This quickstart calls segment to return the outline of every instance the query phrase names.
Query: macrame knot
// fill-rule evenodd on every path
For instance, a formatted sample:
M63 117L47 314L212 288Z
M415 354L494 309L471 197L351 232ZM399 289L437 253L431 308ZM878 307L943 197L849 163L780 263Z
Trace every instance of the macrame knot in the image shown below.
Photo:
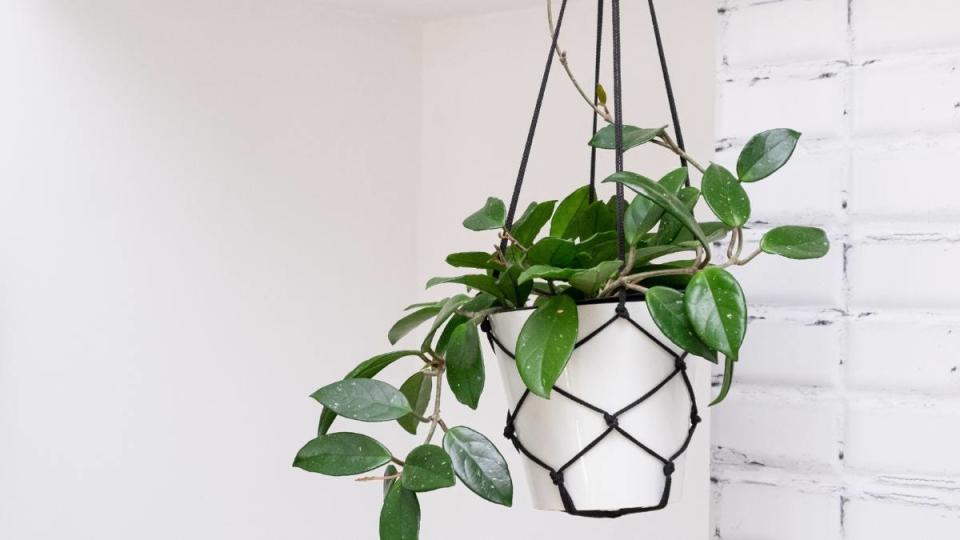
M516 438L516 434L515 427L511 419L509 419L507 424L504 430L503 434L506 439L513 440Z
M629 312L625 305L620 304L616 307L615 312L619 317L625 318L629 317Z
M492 329L491 324L488 318L485 318L482 322L479 329L485 333L489 333Z
M560 486L564 484L564 476L562 472L556 471L550 471L549 475L552 481L555 485Z
M676 369L681 371L685 371L687 367L687 365L684 358L681 357L676 359L675 364Z
M604 413L603 417L608 427L615 429L619 426L619 422L616 416L611 415Z
M691 414L691 423L694 427L695 426L702 422L702 418L696 413Z
M675 471L675 466L672 462L668 462L668 463L664 465L663 470L664 474L667 476L671 476Z

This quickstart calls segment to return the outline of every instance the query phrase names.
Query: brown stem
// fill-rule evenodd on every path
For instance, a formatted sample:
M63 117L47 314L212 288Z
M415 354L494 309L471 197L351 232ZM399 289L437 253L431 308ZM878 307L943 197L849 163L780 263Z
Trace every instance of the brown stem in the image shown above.
M442 421L440 417L440 407L443 383L442 376L445 370L445 365L441 363L435 375L435 387L434 406L433 413L430 418L430 426L424 444L429 444L433 437L438 426Z
M612 115L606 105L597 105L594 100L588 96L574 75L568 63L566 52L561 50L559 42L556 42L555 52L566 73L578 92L584 100L594 111L599 116L608 123L613 123ZM555 29L553 17L552 0L547 0L548 23L552 42Z
M355 479L356 482L366 482L379 481L394 480L400 478L400 473L390 475L382 476L373 476L363 477Z
M705 168L701 165L684 150L683 151L665 130L660 136L663 139L662 143L656 140L653 141L654 143L669 149L692 165L702 173L705 173Z

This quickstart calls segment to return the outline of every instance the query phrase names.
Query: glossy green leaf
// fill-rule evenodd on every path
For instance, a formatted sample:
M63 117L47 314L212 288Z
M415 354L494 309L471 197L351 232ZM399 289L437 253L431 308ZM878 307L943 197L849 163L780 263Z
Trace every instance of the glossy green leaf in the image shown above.
M519 280L522 284L534 279L555 280L566 280L576 273L577 269L565 268L558 268L553 266L543 265L536 265L530 267L521 274Z
M792 259L813 259L823 257L829 252L830 242L825 232L819 228L796 226L782 226L770 230L763 236L760 246L763 251L767 253L780 255Z
M710 403L710 407L714 406L724 401L728 394L732 384L734 373L735 359L727 357L725 360L725 365L721 387L721 389L717 397Z
M447 264L459 268L469 268L491 270L500 270L504 268L503 264L498 261L495 256L485 252L462 252L449 255L446 259Z
M583 240L587 239L597 234L614 230L616 225L616 217L607 204L601 201L596 201L585 208L578 214L572 227L576 232L576 237Z
M468 317L458 314L450 318L437 340L435 347L436 352L442 355L444 354L454 331L459 326L470 320Z
M467 427L458 426L450 429L444 436L443 446L452 460L452 466L457 477L474 493L487 500L508 507L512 506L513 486L508 464L494 444L481 434Z
M572 264L567 266L579 268L584 268L592 266L604 260L612 260L618 258L618 239L616 231L611 230L609 231L601 232L582 241L576 245L576 256Z
M526 260L529 265L543 265L559 267L566 267L573 261L578 249L575 243L569 240L549 237L536 242L529 250L527 254Z
M734 277L720 267L709 267L699 272L692 278L687 286L684 298L686 314L696 334L709 348L722 352L726 356L736 359L745 334L747 322L747 308L742 289Z
M460 284L472 289L490 294L498 298L503 298L504 294L497 284L495 279L486 275L468 275L448 278L431 278L425 287L430 288L440 284Z
M713 221L708 222L703 222L699 223L708 241L713 242L720 240L727 236L731 229L726 225L721 222ZM697 245L688 246L684 243L694 243L695 240L693 236L688 230L684 229L677 236L674 241L676 244L695 248Z
M623 142L625 151L638 146L648 143L664 132L666 126L655 128L640 128L635 126L623 125ZM596 148L612 150L616 148L616 138L615 127L611 124L598 131L591 140L589 144Z
M576 232L572 226L579 213L590 204L590 186L585 186L576 190L564 199L557 208L551 220L550 235L552 237L564 239L575 238Z
M388 384L374 379L359 378L342 380L321 388L310 396L332 411L341 416L365 422L379 422L395 420L413 411L406 398L399 391Z
M692 251L695 247L675 245L660 245L640 248L635 248L635 260L634 267L645 265L661 257L672 254L688 251Z
M717 359L716 353L703 343L693 330L686 315L684 304L684 294L673 289L666 287L652 287L647 291L645 299L651 317L666 337L679 347L688 352L716 363Z
M661 207L667 213L678 219L686 228L692 232L697 240L703 245L705 249L709 250L709 243L699 225L693 218L682 202L675 196L659 184L649 179L636 174L624 171L610 176L604 182L616 182L621 183L643 196L647 197Z
M716 216L726 225L733 228L742 226L748 221L751 211L750 201L743 187L734 175L720 165L712 164L707 168L702 180L703 196L707 204Z
M391 460L391 454L382 444L365 435L353 433L335 433L319 437L307 443L298 453L293 463L295 467L311 472L332 476L344 476L364 473L384 465Z
M515 353L518 370L523 381L530 390L541 397L549 398L553 386L568 362L576 342L579 322L576 303L569 296L562 295L550 298L540 305L526 321L520 332Z
M485 384L485 370L477 325L469 322L460 326L453 331L446 353L448 383L457 400L473 409L476 409Z
M455 484L455 479L451 459L444 449L434 445L423 445L414 449L404 460L405 464L400 481L404 489L416 492L425 492L450 487Z
M541 203L533 203L511 229L511 234L521 245L529 247L537 237L544 226L550 219L553 214L557 201L548 201Z
M793 154L801 134L793 130L787 129L773 129L756 135L749 140L740 154L737 165L737 171L741 182L754 182L769 176L784 166Z
M423 323L435 317L440 311L442 307L434 306L429 306L418 309L407 315L395 323L388 333L388 339L391 344L395 344Z
M394 465L390 464L386 468L384 472L383 490L383 494L384 498L386 498L391 488L395 482L397 478L392 478L397 475L398 471Z
M379 519L379 540L418 540L421 514L419 502L415 493L403 488L401 482L394 482L390 488L384 500Z
M376 356L369 359L360 364L345 376L343 379L373 378L384 369L398 360L407 357L420 356L420 351L408 350L402 350L388 353ZM338 415L328 408L324 408L321 415L318 431L318 435L325 435L329 430Z
M618 274L622 265L622 261L615 260L613 261L605 261L592 268L579 271L572 275L568 280L571 285L577 289L591 296L596 295L599 291L607 282Z
M624 215L624 231L627 245L636 245L645 233L649 231L661 220L664 210L650 199L644 196L636 196L629 204ZM683 186L688 176L687 168L678 168L664 176L658 183L668 192L677 195Z
M457 295L446 300L440 310L435 317L433 322L422 343L422 350L427 350L431 345L436 334L444 323L459 309L465 304L473 299L469 296L465 295Z
M499 229L504 226L506 219L506 208L502 200L492 197L487 199L485 206L464 220L463 226L474 231L479 231Z
M422 372L417 372L407 379L400 387L400 392L406 399L410 405L414 414L409 414L402 417L397 420L398 424L405 430L411 434L416 434L421 423L419 417L423 417L431 398L432 387L432 377L429 376Z
M663 245L667 245L673 243L680 233L685 230L684 225L672 216L668 215L663 217L653 242L654 244ZM700 198L700 190L695 187L684 187L678 195L678 199L686 206L692 218L696 206Z

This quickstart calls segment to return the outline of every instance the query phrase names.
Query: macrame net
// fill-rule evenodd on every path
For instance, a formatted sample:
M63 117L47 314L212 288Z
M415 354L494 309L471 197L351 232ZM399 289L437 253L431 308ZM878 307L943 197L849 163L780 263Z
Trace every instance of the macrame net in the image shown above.
M556 394L602 417L606 427L602 433L562 464L555 466L547 463L527 448L516 428L516 421L531 394L527 388L512 410L508 411L504 435L520 453L546 471L558 490L566 513L577 516L600 518L614 518L626 515L660 510L666 507L669 501L676 460L685 453L700 422L694 391L687 370L686 353L678 354L632 318L626 306L627 298L626 290L619 291L615 315L575 344L576 350L619 320L625 321L673 358L675 367L664 379L632 402L617 410L605 410L558 386L552 387ZM566 484L564 473L615 432L663 465L664 487L658 503L653 506L639 506L616 509L579 509ZM639 438L620 426L622 415L641 407L678 376L682 381L691 403L687 434L681 446L672 454L664 455L653 450ZM524 178L567 5L567 0L562 1L553 37L506 221L506 229L510 229L514 221ZM612 9L613 65L616 148L616 171L623 171L623 137L621 69L620 0L610 0ZM648 1L657 47L678 145L683 149L684 144L653 0ZM625 203L623 187L619 182L616 187L618 244L620 260L625 260L626 250L623 221ZM604 0L598 0L595 83L599 84ZM511 358L515 358L513 353L497 338L488 319L482 327L494 352L498 349ZM590 179L591 199L595 199L596 163L596 148L591 149ZM593 132L597 133L597 115L593 114ZM506 251L508 238L502 238L501 251ZM681 166L687 167L686 161L681 157ZM600 101L595 95L595 105Z

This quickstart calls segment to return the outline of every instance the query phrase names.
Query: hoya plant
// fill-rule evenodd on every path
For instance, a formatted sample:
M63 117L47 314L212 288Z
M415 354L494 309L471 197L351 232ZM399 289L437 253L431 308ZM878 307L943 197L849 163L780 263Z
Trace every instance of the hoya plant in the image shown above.
M748 139L733 172L715 163L704 168L674 142L665 129L623 126L623 144L627 150L649 145L663 147L679 155L701 173L700 188L690 186L687 167L671 171L655 180L633 172L617 172L604 180L636 192L624 202L622 231L618 231L617 199L599 200L592 186L581 187L561 200L532 203L511 226L504 202L492 197L462 224L472 231L498 231L502 243L490 251L456 252L445 258L455 276L431 278L426 288L454 284L463 288L459 294L412 306L387 334L394 346L423 324L427 326L419 346L390 352L365 360L339 381L319 389L311 396L323 405L318 436L300 450L293 465L307 471L334 476L359 475L385 467L382 474L358 479L384 482L379 528L381 540L417 539L420 525L420 493L453 487L458 480L482 499L509 507L514 489L507 463L490 439L466 426L448 424L440 409L445 385L459 402L476 409L485 385L485 370L479 333L491 313L533 307L515 345L516 368L529 391L547 400L573 352L579 328L577 303L627 294L643 299L653 321L670 341L689 354L723 365L724 376L715 404L727 397L747 327L747 300L731 269L747 264L763 253L799 260L824 257L830 245L823 230L802 226L780 226L764 233L757 249L745 254L744 230L752 213L748 185L767 179L788 162L801 134L789 129L772 129ZM338 416L362 422L393 422L420 441L407 453L397 453L365 434L330 431ZM377 379L382 370L397 362L408 362L410 377L396 385ZM609 126L597 132L589 143L597 149L615 149L615 127ZM702 201L716 219L697 221L698 207ZM625 260L618 259L620 235L625 243Z

